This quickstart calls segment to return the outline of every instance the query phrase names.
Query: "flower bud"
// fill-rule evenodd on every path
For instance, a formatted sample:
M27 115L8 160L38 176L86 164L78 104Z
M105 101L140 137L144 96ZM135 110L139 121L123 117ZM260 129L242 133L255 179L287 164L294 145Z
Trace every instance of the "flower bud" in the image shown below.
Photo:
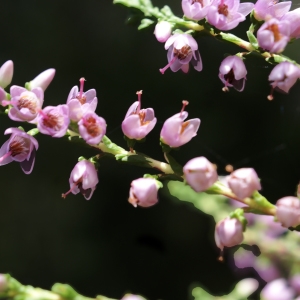
M7 288L8 283L7 282L7 278L5 274L0 274L0 293L5 292L5 291Z
M30 81L28 86L29 90L39 87L43 89L44 92L52 81L55 75L56 70L52 68L51 68L44 71L37 76L31 81Z
M218 177L218 175L213 164L206 159L206 158L202 156L203 157L198 157L191 160L183 167L183 170L187 183L197 192L205 191L206 190L217 181Z
M259 179L254 169L252 168L242 168L233 172L226 178L227 180L228 185L232 191L239 199L243 199L249 197L253 194L254 191L262 189L261 188L261 187Z
M282 198L277 201L276 205L277 209L276 212L276 216L278 220L282 225L282 226L287 228L293 226L297 226L300 222L300 200L296 197L291 196L287 196Z
M230 219L232 218L227 217L216 224L215 233L215 240L217 247L223 250L224 247L231 247L240 244L243 240L243 226L241 222L237 219L235 218Z
M0 71L0 87L5 88L11 83L13 75L14 66L13 61L9 60L10 61L7 61L1 66Z
M293 300L294 298L295 293L293 289L289 287L288 288L287 282L285 279L281 278L268 283L263 289L261 292L261 299L266 300Z
M139 179L132 181L129 196L128 202L132 204L135 208L138 205L142 207L149 207L155 205L158 201L157 195L159 187L155 179L153 178L139 178Z
M146 299L142 297L137 295L127 294L120 300L144 300Z
M170 23L166 21L161 21L156 24L154 33L157 40L162 43L166 42L171 35L172 31L172 27Z

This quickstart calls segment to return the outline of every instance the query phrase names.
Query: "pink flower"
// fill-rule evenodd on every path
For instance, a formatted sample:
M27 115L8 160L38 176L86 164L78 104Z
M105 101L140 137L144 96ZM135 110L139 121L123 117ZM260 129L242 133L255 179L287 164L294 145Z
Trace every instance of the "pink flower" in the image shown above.
M78 123L78 126L79 132L81 136L88 144L92 144L92 145L100 143L102 139L106 132L106 122L103 118L98 116L96 113L88 111L88 112L84 113L81 119Z
M68 126L70 122L68 114L69 113L67 105L60 105L56 106L48 106L39 112L39 114L37 118L37 127L40 132L44 134L59 138L65 135L68 128Z
M189 69L189 62L191 62L194 67L197 71L202 71L202 62L198 48L198 44L192 36L188 34L180 34L176 33L167 40L165 44L165 49L168 50L167 56L168 60L168 64L163 68L159 70L163 74L169 67L173 72L177 72L180 68L183 72L187 73Z
M55 75L55 69L51 68L44 71L37 76L31 81L28 84L28 89L31 90L38 87L42 88L42 89L44 92L52 81Z
M84 113L88 111L95 112L97 106L98 100L96 96L96 91L95 89L91 89L85 92L83 92L85 79L81 77L80 82L80 92L77 86L73 87L70 92L67 100L67 104L69 108L69 118L73 121L78 122L81 118Z
M279 19L288 12L291 6L292 2L290 1L280 2L272 0L257 0L257 1L254 6L254 17L259 21L265 20L265 21L273 17Z
M290 38L294 38L298 39L300 36L300 8L298 8L296 9L286 13L281 19L282 20L289 21L290 23ZM289 3L287 2L280 2L282 3L277 3L280 4Z
M293 300L294 298L295 292L292 288L288 287L288 284L286 280L282 278L280 278L268 283L263 289L261 292L262 299L267 300Z
M191 159L183 168L183 170L187 183L197 192L205 191L206 190L215 183L218 179L218 175L215 168L213 164L206 159L206 158L202 156L203 157L199 157Z
M277 219L282 225L282 226L287 228L296 226L300 224L300 201L297 197L289 196L288 197L284 197L278 200L276 204L277 209L276 211L276 215Z
M11 83L13 75L14 67L13 61L9 60L10 61L7 61L1 66L0 71L0 87L4 89L5 88Z
M271 100L273 99L273 89L281 91L285 93L288 93L290 88L294 85L300 76L300 68L297 66L289 62L282 62L280 63L274 67L269 76L269 81L273 81L271 84L272 88L271 95L268 96L268 99Z
M247 72L245 65L243 61L240 57L236 56L227 56L222 62L219 69L219 77L221 81L225 84L223 91L228 91L228 87L233 87L237 90L241 92L244 88Z
M167 40L171 35L172 31L172 27L170 23L166 21L161 21L156 24L154 33L157 40L162 43L166 42Z
M168 145L171 147L179 147L189 142L192 138L196 136L200 125L200 119L196 118L195 119L191 119L185 122L184 121L188 116L188 112L184 111L185 106L188 104L188 101L183 101L183 107L181 112L176 114L165 121L160 134L161 139L163 143Z
M6 106L7 105L11 105L13 106L9 111L8 115L12 120L17 121L22 121L35 122L35 118L37 117L39 111L40 111L43 104L43 100L44 94L42 88L35 88L30 91L22 87L18 86L12 86L10 89L11 101L2 100L2 105Z
M131 294L128 294L124 296L121 300L146 300L146 299L140 296Z
M141 109L141 97L142 91L137 92L138 97L138 101L134 102L129 108L125 117L122 123L122 130L125 136L131 139L141 140L141 139L145 138L148 133L153 129L157 121L154 115L154 110L151 108Z
M214 0L208 10L207 17L208 22L212 25L221 30L230 30L236 27L240 22L244 21L246 16L253 10L254 4L249 2L242 3L238 0Z
M262 189L261 188L261 187L259 179L254 169L250 168L243 168L236 170L233 172L228 176L227 177L227 181L228 185L232 191L239 199L243 199L249 197L251 197L254 191Z
M10 138L3 144L0 150L0 165L4 165L14 161L20 162L21 168L25 174L30 174L33 168L35 160L35 154L38 147L38 143L36 139L30 135L23 131L17 128L8 128L4 134L11 134Z
M95 168L94 164L87 160L82 160L77 163L73 169L70 175L69 181L70 185L70 189L67 193L61 194L64 199L69 193L78 194L80 191L86 200L90 200L94 192L99 181L98 178L97 172Z
M198 21L206 17L208 10L213 0L182 0L182 9L184 13L184 14L187 18L192 19Z
M264 49L272 53L281 53L285 48L290 39L290 23L287 21L280 21L274 18L266 22L261 26L257 32L257 38L259 46Z
M216 223L215 234L215 240L217 247L223 250L225 246L226 247L232 247L242 243L243 239L243 227L241 223L238 219L234 218L231 219L228 217Z
M157 195L159 187L155 179L153 178L139 178L139 179L132 181L128 200L135 208L138 205L142 207L149 207L154 205L158 202L158 198Z

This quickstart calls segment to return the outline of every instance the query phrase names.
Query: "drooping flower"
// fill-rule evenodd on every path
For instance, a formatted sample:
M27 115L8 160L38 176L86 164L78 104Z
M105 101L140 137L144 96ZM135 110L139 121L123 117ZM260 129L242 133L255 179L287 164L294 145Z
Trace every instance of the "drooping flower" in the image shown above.
M288 286L288 282L284 279L283 278L279 278L279 279L274 280L271 282L267 283L267 285L262 289L261 294L262 299L267 300L292 300L294 299L295 291L291 288Z
M300 68L292 63L288 62L282 62L280 63L274 67L269 76L268 80L273 82L271 83L272 89L271 93L268 97L269 101L273 99L273 89L278 90L285 93L288 93L290 88L295 84L298 78L300 78Z
M1 101L3 106L9 105L13 105L9 111L8 115L12 120L17 121L22 121L35 122L36 116L37 118L38 113L41 109L43 104L44 93L41 88L35 88L30 91L22 87L18 86L13 86L10 88L11 100L9 101L5 100Z
M287 228L292 226L296 226L300 224L300 200L296 197L291 196L287 196L280 199L276 202L276 215L277 219L282 225L282 226Z
M102 139L106 132L106 122L103 118L98 116L96 113L88 111L88 112L84 113L81 119L78 123L78 126L79 132L81 136L88 144L92 144L92 145L100 143Z
M85 92L84 91L83 92L85 79L81 77L80 82L80 89L79 91L78 86L74 86L71 90L68 96L67 103L67 104L69 108L69 118L73 121L78 122L81 118L84 113L88 111L96 112L95 111L97 106L98 100L96 96L96 91L95 89L91 89Z
M59 105L57 106L48 106L39 112L37 119L37 127L40 132L44 134L59 138L60 137L64 136L68 128L69 122L70 124L68 106L66 105Z
M235 218L231 218L227 217L216 224L215 233L215 240L217 247L223 250L225 246L226 247L231 247L235 246L239 244L243 241L243 228L242 224L239 220Z
M298 8L284 14L281 20L288 21L289 21L290 25L290 38L296 38L296 39L300 38L300 8ZM279 4L283 4L288 2L282 2Z
M131 187L130 189L128 202L132 204L135 207L139 206L144 207L149 207L154 205L158 202L158 198L157 195L159 187L155 179L153 178L140 178L131 182Z
M190 19L198 21L206 17L208 10L213 0L182 0L182 9L184 13L185 16Z
M270 19L270 18L274 18L281 19L290 9L292 3L293 2L289 1L280 2L276 0L257 0L254 6L254 17L259 21L265 20L266 21Z
M16 161L20 163L21 168L25 174L30 174L33 168L35 160L35 154L38 147L38 143L36 139L30 135L23 131L17 128L8 128L4 134L11 134L10 138L3 144L0 150L0 166L7 164L13 161Z
M9 60L10 61L7 61L1 66L0 71L0 87L4 89L5 88L11 83L13 75L14 67L13 61Z
M129 108L125 117L122 123L122 130L125 136L131 139L141 140L141 139L145 138L148 133L153 129L157 121L154 114L154 110L151 108L141 109L141 98L142 90L137 92L138 97L138 101L134 102Z
M156 24L154 33L157 40L162 43L166 42L167 40L171 35L172 31L172 27L170 23L166 21L161 21Z
M185 107L189 102L184 100L183 105L181 112L176 114L165 121L160 134L161 140L163 143L168 145L171 147L179 147L189 142L196 135L200 125L200 119L198 118L188 120L188 121L183 122L188 116L188 112L184 111Z
M56 70L52 68L51 68L44 71L38 75L31 81L28 84L28 89L31 90L38 87L42 88L42 89L44 92L52 81L55 75Z
M219 69L219 77L221 81L225 84L223 91L228 91L228 87L233 87L237 90L241 92L244 88L247 72L245 65L243 61L240 57L236 56L227 56L222 62Z
M242 3L238 0L214 0L208 10L207 15L207 19L210 24L221 30L230 30L236 27L240 22L244 21L246 16L253 10L254 4L249 2Z
M259 46L264 49L272 53L281 53L285 48L290 39L290 22L285 20L281 21L273 18L264 23L257 32L257 38Z
M198 44L192 36L188 34L182 34L176 33L167 40L165 44L165 49L168 50L167 56L168 60L168 64L163 68L159 70L163 74L169 67L173 72L177 72L180 68L184 73L187 73L189 69L189 63L190 61L196 71L202 71L202 62L198 48Z
M199 192L207 190L211 186L218 180L218 175L215 168L213 164L206 159L204 156L195 158L194 158L187 162L183 169L184 174L187 182L196 192Z
M62 195L64 199L69 193L78 194L80 191L86 200L90 200L94 192L99 181L98 179L98 175L96 170L94 164L87 160L82 160L77 163L73 169L70 175L69 181L70 185L70 190Z
M227 180L228 185L232 191L239 199L243 199L249 197L253 194L254 191L262 189L261 188L261 187L259 179L254 169L252 168L240 168L242 169L238 169L233 172L226 178Z

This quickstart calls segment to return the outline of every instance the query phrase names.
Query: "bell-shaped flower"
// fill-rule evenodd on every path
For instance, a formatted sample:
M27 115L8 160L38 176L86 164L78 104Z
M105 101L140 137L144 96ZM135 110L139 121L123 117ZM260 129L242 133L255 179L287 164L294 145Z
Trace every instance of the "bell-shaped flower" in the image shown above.
M19 162L22 170L26 174L30 174L33 168L35 160L35 154L38 147L38 143L36 139L30 135L23 131L17 128L8 128L4 134L11 134L10 138L3 144L0 150L0 166L7 164L13 161Z
M162 43L166 42L171 35L172 31L172 27L170 23L166 21L161 21L156 24L154 34L157 40Z
M9 60L10 61L6 61L0 68L0 87L4 89L5 88L11 83L13 75L14 67L13 61Z
M138 97L138 101L133 103L128 110L126 115L122 123L122 130L125 136L131 139L140 140L146 137L146 136L154 127L156 125L157 119L155 118L154 111L152 108L141 109L141 98L142 90L137 92Z
M282 62L280 63L274 67L270 74L268 79L272 82L271 85L272 89L271 93L268 97L269 101L273 99L273 90L277 90L286 93L288 93L290 88L295 84L298 78L300 78L300 68L292 63L288 62Z
M207 15L207 21L212 25L221 30L230 30L236 27L240 22L244 21L246 16L253 10L254 4L249 2L240 3L240 0L214 0L208 10Z
M289 288L287 280L280 278L270 282L262 289L261 294L261 299L266 300L293 300L295 295L295 291L290 287Z
M37 76L31 81L29 82L27 86L29 90L31 90L38 87L42 88L42 89L44 92L52 81L55 75L56 70L52 68L51 68L44 71Z
M206 17L208 10L213 0L182 0L182 9L184 13L185 16L190 19L198 21Z
M163 74L169 67L173 72L177 72L180 68L184 73L187 73L189 69L189 63L190 61L196 71L202 71L202 62L198 48L198 44L192 36L188 34L182 34L176 33L167 40L165 44L165 49L168 50L167 56L168 60L168 64L163 68L159 70Z
M44 134L59 138L65 135L68 128L69 122L70 124L68 106L66 105L59 105L57 106L48 106L41 110L40 111L37 118L37 127L40 132Z
M133 180L131 183L131 187L130 189L128 202L132 204L135 207L139 206L144 207L149 207L155 205L158 201L158 189L160 188L157 182L154 178L138 178L140 179Z
M292 2L290 1L286 1L282 2L271 0L257 0L254 6L254 17L259 21L265 20L266 21L270 19L271 18L281 19L290 9Z
M285 48L290 39L290 22L285 20L281 21L274 18L266 22L261 26L257 32L257 38L259 46L264 49L272 53L281 53Z
M296 226L300 224L300 200L296 197L291 196L287 196L280 199L276 202L276 217L278 221L282 224L282 226L287 228Z
M239 199L243 199L252 196L252 195L256 190L260 190L261 188L260 182L258 177L257 174L253 168L242 168L236 170L229 175L226 179L228 185L232 191Z
M183 169L186 181L196 192L201 192L206 190L214 184L218 179L218 175L215 168L213 164L206 159L204 156L200 157L194 158L187 162Z
M185 106L188 104L188 101L183 101L183 107L181 112L176 114L165 121L160 134L161 140L163 143L168 145L171 147L179 147L189 142L192 138L196 136L201 122L199 118L191 119L184 122L184 121L188 116L188 112L184 111Z
M241 222L237 219L235 218L231 218L227 217L216 224L215 231L215 240L217 247L223 250L225 246L226 247L232 247L242 243L244 237L243 236L243 226Z
M38 87L33 89L30 91L22 87L18 86L13 86L10 88L11 100L9 101L5 100L1 101L3 106L9 105L13 105L12 106L9 111L8 115L12 120L17 121L26 121L34 123L39 111L41 110L43 103L44 93L42 89Z
M87 160L80 160L75 166L72 171L70 175L69 181L70 185L70 190L62 195L63 199L64 198L70 193L77 194L80 192L84 196L86 200L90 200L94 192L99 181L98 179L98 175L96 170L94 164Z
M103 118L98 116L96 113L87 111L89 112L84 113L81 119L78 123L78 126L79 132L82 138L89 144L94 145L99 143L102 139L106 132L106 122Z
M244 88L247 72L245 65L243 61L240 57L236 56L227 56L222 62L219 69L219 76L220 80L224 83L225 87L224 85L223 91L228 91L228 87L233 87L237 90L241 92Z
M84 113L89 110L90 111L95 112L97 106L98 100L96 96L96 91L95 89L91 89L85 92L84 91L83 92L85 79L81 77L80 82L80 89L79 91L78 86L74 86L71 90L68 96L67 100L67 104L69 108L69 117L72 121L77 122L79 121Z
M296 39L300 38L300 8L298 8L296 9L286 13L280 20L289 21L290 25L290 38L294 38ZM277 3L279 4L283 4L288 2L280 2L282 3Z

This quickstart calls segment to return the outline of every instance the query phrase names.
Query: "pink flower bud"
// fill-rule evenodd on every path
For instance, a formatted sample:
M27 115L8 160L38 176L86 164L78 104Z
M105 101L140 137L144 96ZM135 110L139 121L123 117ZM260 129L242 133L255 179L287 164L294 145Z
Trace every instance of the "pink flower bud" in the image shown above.
M277 209L276 212L276 216L278 220L282 225L282 226L287 228L292 226L292 227L296 226L300 224L300 200L296 197L291 196L287 196L282 198L277 201L276 205Z
M132 181L128 200L135 208L138 205L142 207L149 207L155 205L158 201L157 195L159 187L155 179L153 178L139 178L139 179Z
M233 55L235 56L229 56L224 59L221 64L219 70L219 77L221 81L225 84L223 91L228 91L228 87L233 87L237 90L241 92L244 88L247 72L245 65L243 61L240 57Z
M199 1L191 0L182 0L182 9L184 13L185 16L190 19L198 21L206 17L208 10L213 0L197 0Z
M218 175L215 168L213 164L206 159L206 158L202 156L203 157L198 157L191 160L183 167L183 170L187 183L197 192L205 191L206 190L216 182L218 178Z
M261 188L261 187L259 179L254 169L250 168L242 168L233 172L226 178L227 180L228 185L232 191L239 199L243 199L249 197L253 194L254 191L262 189Z
M37 76L31 81L29 83L29 87L28 85L29 90L31 90L38 87L42 88L42 89L44 92L52 81L55 75L56 70L52 68L51 68L44 71Z
M290 8L292 3L291 1L279 2L272 0L257 0L254 6L254 17L259 21L271 19L269 18L273 17L279 19L288 12Z
M189 142L192 138L196 136L200 125L200 119L196 118L195 119L191 119L185 122L184 121L188 116L188 112L183 110L188 103L188 101L183 100L183 107L180 113L176 114L165 121L161 131L160 135L162 142L172 147L179 147Z
M238 219L234 218L231 219L228 217L216 223L215 234L215 240L217 247L223 250L224 247L231 247L240 244L243 240L243 227L241 223Z
M137 295L128 294L124 296L121 300L144 300L146 299L142 297Z
M98 178L97 172L95 168L94 164L89 161L85 160L82 160L77 163L73 169L70 175L69 181L70 185L70 190L62 195L64 199L69 193L78 194L80 191L86 200L90 200L94 192L99 181Z
M6 61L1 67L0 70L0 87L5 88L11 83L13 75L14 67L13 61L9 60L10 61Z
M267 300L293 300L294 298L295 292L292 288L288 287L288 284L286 280L282 278L280 278L268 283L263 289L261 292L262 299Z
M171 35L172 31L172 27L170 23L166 21L161 21L156 24L154 33L157 40L162 43L166 42L167 40Z

